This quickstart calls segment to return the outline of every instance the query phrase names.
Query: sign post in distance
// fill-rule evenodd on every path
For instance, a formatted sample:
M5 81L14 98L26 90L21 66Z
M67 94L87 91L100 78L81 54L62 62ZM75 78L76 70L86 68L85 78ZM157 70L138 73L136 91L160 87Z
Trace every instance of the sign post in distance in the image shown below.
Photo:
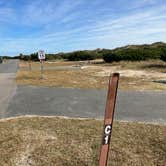
M45 59L45 52L43 50L39 50L38 53L38 59L40 60L41 68L41 79L43 79L43 72L44 70L43 63Z

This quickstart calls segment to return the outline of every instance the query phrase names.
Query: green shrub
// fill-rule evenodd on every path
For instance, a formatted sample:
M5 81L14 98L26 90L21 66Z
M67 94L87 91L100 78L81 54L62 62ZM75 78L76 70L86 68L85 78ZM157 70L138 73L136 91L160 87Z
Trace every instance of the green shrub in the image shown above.
M34 61L39 61L38 58L38 53L32 53L34 54L30 54L31 60Z
M121 60L120 56L119 56L115 53L111 51L106 51L103 53L103 57L104 61L110 63L114 61L120 61Z
M78 51L70 53L66 56L66 58L67 60L72 61L78 61L91 60L95 59L96 55L88 51Z
M46 60L53 60L62 59L62 57L58 54L46 54Z
M21 52L19 55L19 59L22 60L28 61L30 58L30 56L28 55L23 55Z
M126 49L117 49L112 51L108 51L103 54L103 58L105 61L105 62L122 61L120 60L129 61L137 61L153 59L160 59L161 55L162 57L163 52L161 50L154 48L146 48L134 49L126 48L128 49L124 48Z
M166 62L166 48L163 48L162 50L162 54L160 58L162 60Z
M166 62L166 54L164 54L159 58L162 60Z

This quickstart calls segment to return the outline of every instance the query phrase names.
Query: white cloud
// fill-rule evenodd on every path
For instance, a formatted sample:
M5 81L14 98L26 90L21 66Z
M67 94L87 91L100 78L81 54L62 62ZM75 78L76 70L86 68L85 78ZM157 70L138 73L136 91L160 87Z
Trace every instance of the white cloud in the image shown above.
M5 52L5 50L16 50L19 52L26 52L30 53L42 48L47 50L51 52L51 50L54 52L58 51L80 49L87 49L101 47L109 48L119 46L125 44L131 43L136 43L158 41L162 40L166 42L166 4L151 6L145 9L141 8L137 10L134 9L127 12L123 12L119 13L109 11L104 8L99 6L99 10L93 11L91 6L91 10L83 8L88 4L86 0L80 0L76 1L72 0L68 1L60 1L57 3L53 1L49 1L46 4L45 1L39 0L30 3L26 3L25 8L21 11L17 12L17 16L21 13L23 14L17 17L17 24L22 26L26 26L30 28L34 25L38 27L44 27L40 32L27 35L28 37L23 36L19 37L14 37L6 38L1 41L0 40L2 51ZM0 18L0 22L6 20L10 21L15 18L16 13L10 8L4 8L4 10L0 10L0 16L4 16L4 18ZM156 0L141 0L139 1L132 1L132 8L147 4L152 4L156 3ZM97 0L94 2L89 2L93 5L97 5L101 3L101 1ZM82 8L78 10L80 5ZM118 0L121 1L126 2L123 0ZM57 23L59 26L58 28Z
M34 1L30 3L25 6L23 12L22 23L28 24L31 25L36 23L37 24L46 24L54 21L58 21L57 22L64 17L82 3L82 0L76 0L78 1L73 0L67 1L58 1L60 2L52 1L47 1L49 2L39 0L38 1Z

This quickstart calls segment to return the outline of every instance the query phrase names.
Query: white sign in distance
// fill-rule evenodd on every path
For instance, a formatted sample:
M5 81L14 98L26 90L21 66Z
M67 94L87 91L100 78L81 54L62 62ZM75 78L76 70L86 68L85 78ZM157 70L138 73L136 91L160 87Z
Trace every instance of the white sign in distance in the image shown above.
M38 53L38 59L41 60L45 60L45 52L43 50L39 50Z

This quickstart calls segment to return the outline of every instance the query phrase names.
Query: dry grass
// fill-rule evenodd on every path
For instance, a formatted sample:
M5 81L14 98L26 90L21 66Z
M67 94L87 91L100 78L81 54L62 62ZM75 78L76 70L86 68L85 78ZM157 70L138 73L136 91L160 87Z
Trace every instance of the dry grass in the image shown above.
M47 67L51 67L66 66L70 66L74 65L83 64L81 63L72 61L68 61L58 60L56 61L49 61L51 62L48 61L44 62L44 66ZM32 62L28 61L27 62L25 61L20 61L20 66L23 67L28 67L30 62L30 65L31 63L32 68L40 68L40 62L36 62L30 61Z
M93 75L93 71L85 70L75 70L65 71L47 70L48 71L44 71L44 79L40 79L40 72L38 71L19 71L17 74L17 83L20 84L26 84L42 86L61 87L67 87L86 88L101 88L106 87L108 78L106 79L101 78L103 77L98 77Z
M65 166L69 165L74 166L96 166L98 162L98 157L101 139L102 126L103 122L98 120L87 120L65 119L53 117L24 117L15 119L2 121L0 123L0 165L7 166L12 166L16 165L23 166L60 166L64 165ZM126 166L130 165L135 166L143 165L148 166L164 166L166 162L166 146L165 142L166 138L166 126L122 122L115 122L114 124L112 138L109 162L110 160L110 165L121 166L121 165Z
M118 64L121 65L122 68L127 69L143 70L145 70L151 72L157 72L166 73L166 63L162 61L158 60L151 60L149 61L132 62L124 62L114 63L114 65Z
M117 71L121 73L121 76L119 88L125 90L166 90L166 84L154 82L160 80L166 80L166 69L163 62L158 61L156 62L151 61L147 62L122 62L110 64L98 64L84 65L82 69L78 68L77 70L60 69L56 69L56 66L70 66L77 62L67 62L60 61L49 64L49 63L44 64L44 78L46 79L40 80L40 63L32 63L33 69L30 71L24 68L29 66L28 64L23 62L20 63L20 70L17 74L17 83L23 85L35 85L39 86L62 87L86 88L91 88L100 89L107 88L109 76L111 72L115 72ZM38 68L38 70L33 70L34 68ZM55 67L50 69L49 67Z

